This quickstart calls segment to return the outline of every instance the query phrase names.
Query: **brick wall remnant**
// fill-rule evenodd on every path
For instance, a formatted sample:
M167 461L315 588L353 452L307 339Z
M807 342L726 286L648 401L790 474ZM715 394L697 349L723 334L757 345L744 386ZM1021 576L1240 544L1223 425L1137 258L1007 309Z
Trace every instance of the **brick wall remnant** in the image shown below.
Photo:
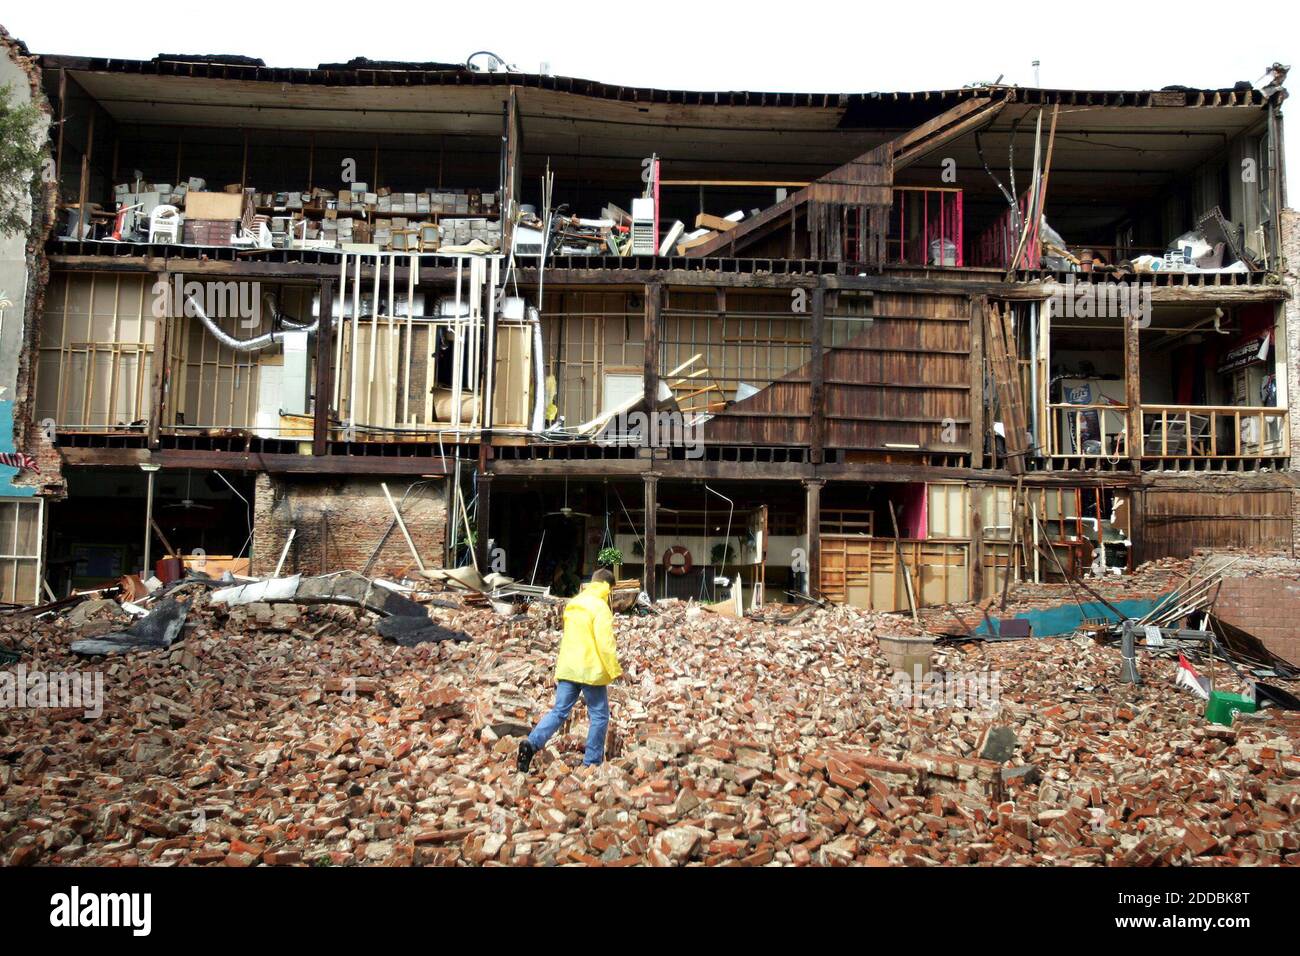
M362 571L393 518L378 478L341 478L334 476L285 476L260 473L255 485L252 574L272 574L292 527L297 531L282 573L318 574L341 570ZM411 493L401 511L407 528L427 568L442 567L447 525L444 480L424 480ZM392 530L370 569L371 576L397 576L416 564L399 529ZM411 483L408 479L388 479L388 487L395 501L400 502Z

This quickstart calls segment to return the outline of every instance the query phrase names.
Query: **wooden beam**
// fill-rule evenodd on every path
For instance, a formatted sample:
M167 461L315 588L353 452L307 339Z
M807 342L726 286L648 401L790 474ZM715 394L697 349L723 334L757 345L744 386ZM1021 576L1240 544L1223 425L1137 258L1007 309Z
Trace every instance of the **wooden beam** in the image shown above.
M987 297L972 297L970 301L970 346L969 355L971 388L968 400L968 412L970 420L969 442L971 454L971 468L980 469L984 465L986 397L984 393L985 380L984 339L984 324L983 317L988 307Z
M807 536L807 593L813 596L819 596L821 592L821 554L820 531L820 492L825 480L819 479L804 480L805 496L805 517Z
M644 557L643 589L653 602L656 598L656 585L658 557L656 532L657 520L657 488L658 476L651 474L643 475L643 492L645 519L645 526L643 530Z
M519 189L523 151L522 134L522 119L516 88L512 86L509 90L505 107L504 180L502 184L501 217L502 241L501 249L508 254L513 245L515 221L520 195Z
M158 448L161 423L165 408L165 400L170 372L170 344L178 317L173 315L173 288L184 288L184 276L177 276L175 280L179 285L175 286L170 282L166 283L164 316L154 322L154 338L152 358L153 369L150 398L150 411L147 429L147 439L149 447Z
M825 289L819 285L812 293L811 348L809 369L810 381L809 407L810 413L810 461L815 465L821 464L824 458L825 422L825 369L824 346L825 311Z
M653 415L658 405L659 378L658 371L658 358L660 335L663 286L656 282L644 285L644 308L643 349L644 353L643 382L645 408L647 415Z
M1005 101L970 101L945 113L895 141L894 164L895 172L960 136L991 123L1005 105ZM972 113L954 124L953 120L959 118L964 108L968 107L973 103L977 104L980 109L968 111Z
M485 574L490 571L490 554L488 550L488 544L491 525L491 496L493 477L490 473L481 472L476 476L477 502L475 513L475 524L476 536L474 547L478 560L477 567Z
M386 475L447 475L451 464L442 457L331 455L319 458L309 455L176 449L161 448L151 451L145 448L92 448L64 447L59 450L64 463L68 467L134 467L151 461L167 469L209 469L280 474L381 476Z
M1144 443L1140 394L1140 319L1137 315L1124 318L1124 346L1125 392L1127 408L1127 449L1132 471L1139 472Z
M316 337L316 366L313 415L313 456L322 456L327 453L334 371L333 367L334 319L334 279L328 278L320 280L318 313L319 323Z

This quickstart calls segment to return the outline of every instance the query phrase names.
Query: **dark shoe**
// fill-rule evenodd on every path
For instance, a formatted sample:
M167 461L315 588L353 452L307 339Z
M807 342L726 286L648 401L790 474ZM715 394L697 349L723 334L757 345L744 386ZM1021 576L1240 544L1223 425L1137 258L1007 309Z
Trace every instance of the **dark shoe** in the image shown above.
M517 759L517 771L527 773L536 750L526 738L521 743L519 747Z

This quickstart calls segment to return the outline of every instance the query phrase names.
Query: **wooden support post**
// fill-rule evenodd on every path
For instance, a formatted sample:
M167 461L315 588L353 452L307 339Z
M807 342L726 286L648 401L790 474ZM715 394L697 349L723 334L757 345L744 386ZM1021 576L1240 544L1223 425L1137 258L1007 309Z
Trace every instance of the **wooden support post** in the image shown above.
M657 281L644 285L644 328L643 332L644 354L644 398L647 415L654 416L658 403L659 381L658 366L662 300L662 286Z
M333 352L334 280L327 278L320 281L319 287L318 328L316 334L316 359L313 419L313 435L312 454L317 457L327 454L333 382Z
M812 294L811 348L809 409L810 413L810 459L812 464L817 465L823 463L825 430L825 392L824 385L825 367L823 350L825 321L825 291L820 279Z
M56 197L60 209L64 201L63 178L63 161L65 132L67 120L66 104L67 100L67 73L66 68L60 66L58 95L59 105L58 131L55 166L56 186Z
M811 596L818 597L821 593L820 515L820 493L825 479L808 479L803 482L805 490L806 503L807 553L806 557L807 577L806 590Z
M970 423L969 438L972 470L984 468L985 430L985 410L987 403L985 394L984 349L984 315L988 306L987 297L972 297L970 308L971 317L970 328L970 389L968 411Z
M656 578L658 559L656 536L657 488L658 476L653 474L643 474L643 487L645 518L645 526L643 530L644 550L644 562L643 589L653 602L656 598Z
M491 556L488 550L490 523L491 492L493 476L481 470L477 477L477 503L475 511L475 536L474 549L477 555L477 566L481 573L485 574L493 570L490 565Z
M1140 372L1140 318L1136 315L1124 317L1124 345L1125 391L1127 407L1127 449L1131 467L1134 472L1140 471L1140 464L1145 442L1143 431L1143 417L1141 407Z
M88 122L88 129L85 149L82 153L79 185L77 239L79 244L78 251L84 254L84 238L88 229L89 217L87 212L90 169L93 154L95 121L94 105L91 103Z
M165 273L158 273L159 278L166 286L165 296L166 305L164 317L154 324L153 363L149 418L147 428L147 443L151 449L159 448L159 432L164 412L170 362L170 345L178 317L173 314L174 299L173 290L178 288L183 289L185 282L183 274L169 276Z
M499 210L501 215L502 249L508 256L513 246L515 221L519 200L522 158L522 135L521 116L516 89L511 86L505 106L505 122L503 172Z

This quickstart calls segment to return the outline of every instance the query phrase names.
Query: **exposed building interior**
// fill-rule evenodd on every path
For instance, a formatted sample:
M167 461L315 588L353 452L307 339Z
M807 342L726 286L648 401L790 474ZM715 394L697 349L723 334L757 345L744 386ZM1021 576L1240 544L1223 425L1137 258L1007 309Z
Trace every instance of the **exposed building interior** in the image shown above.
M812 95L638 90L554 77L399 64L282 71L239 58L105 60L40 56L42 88L59 120L50 138L60 213L45 244L49 274L30 336L30 438L54 447L62 473L44 476L44 585L27 578L20 591L33 601L143 562L146 470L156 464L155 513L185 520L150 531L152 559L203 551L248 563L328 572L347 559L397 575L413 564L486 567L568 594L602 562L639 581L649 597L761 603L803 596L894 610L980 599L1013 580L1121 574L1174 543L1151 546L1143 526L1149 502L1185 494L1191 476L1235 473L1267 490L1292 461L1286 291L1278 282L1282 180L1277 154L1279 86L1117 93L978 86L929 93ZM369 547L330 546L359 510L384 529L392 496L426 502L431 553L414 556L388 533ZM125 500L116 533L93 518L106 495ZM344 485L357 499L328 504Z
M453 64L356 60L285 69L245 55L101 57L32 52L0 30L0 117L32 150L27 235L0 235L0 865L183 866L696 866L845 865L1276 866L1300 863L1300 555L1298 215L1286 205L1282 128L1287 66L1229 87L1104 91L988 83L932 91L784 93L641 88L518 70L486 49ZM18 672L50 680L39 703L18 702Z

